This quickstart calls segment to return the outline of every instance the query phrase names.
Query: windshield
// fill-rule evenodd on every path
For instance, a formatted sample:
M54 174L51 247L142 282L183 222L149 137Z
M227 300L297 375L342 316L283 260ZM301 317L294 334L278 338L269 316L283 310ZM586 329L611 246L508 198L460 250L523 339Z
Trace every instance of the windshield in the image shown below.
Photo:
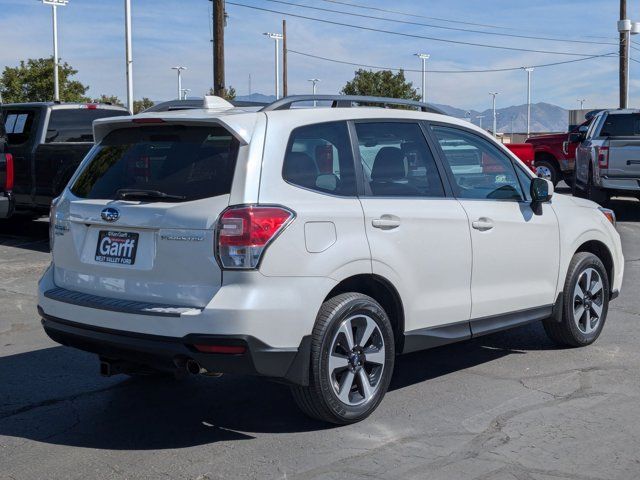
M78 197L92 199L113 199L122 198L122 191L139 192L129 198L146 201L188 201L217 196L230 193L239 143L228 131L221 127L192 127L174 126L137 127L120 129L109 133L91 153L85 167L71 187L71 192Z

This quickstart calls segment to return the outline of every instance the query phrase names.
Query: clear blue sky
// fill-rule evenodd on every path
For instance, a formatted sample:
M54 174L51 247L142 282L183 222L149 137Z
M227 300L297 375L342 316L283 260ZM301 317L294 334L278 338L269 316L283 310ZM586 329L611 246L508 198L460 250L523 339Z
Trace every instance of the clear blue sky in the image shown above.
M617 43L618 2L614 0L487 0L344 0L431 17L507 27L501 29L472 26L360 9L319 0L288 0L295 3L403 20L505 33L566 38ZM202 95L211 84L210 2L206 0L132 0L133 26L134 96L162 100L176 97L176 74L170 68L175 65L187 66L183 87L192 89L190 95ZM501 68L568 60L579 57L480 48L359 30L288 17L289 49L342 60L391 67L420 68L419 60L411 55L419 51L430 52L429 68L436 70ZM60 56L80 71L78 78L90 86L90 95L113 94L125 98L124 51L124 17L122 0L70 0L67 7L59 9ZM280 31L282 15L227 4L226 53L227 84L235 87L239 95L248 94L248 78L251 74L253 92L273 93L273 42L260 35L266 31ZM615 106L617 102L617 58L602 58L554 67L537 69L534 73L533 102L543 101L574 109L577 98L587 98L586 107ZM260 0L227 0L270 9L409 34L512 47L590 54L600 54L618 51L615 45L584 44L513 38L476 33L449 31L426 26L399 24L311 10ZM20 59L51 56L51 11L37 0L0 0L0 67L17 65ZM482 110L490 105L489 91L499 91L498 106L526 103L526 73L518 71L503 73L467 74L429 74L427 90L429 101ZM310 92L309 78L320 77L319 93L337 93L357 68L290 54L289 61L290 94ZM640 63L631 63L631 105L640 105ZM640 18L640 0L629 0L629 10ZM420 74L409 72L408 76L416 86L420 86Z

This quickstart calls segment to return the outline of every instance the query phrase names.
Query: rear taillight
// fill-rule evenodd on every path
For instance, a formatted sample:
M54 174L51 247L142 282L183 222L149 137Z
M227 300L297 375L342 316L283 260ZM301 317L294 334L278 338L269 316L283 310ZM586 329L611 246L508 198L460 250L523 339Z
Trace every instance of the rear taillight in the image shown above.
M261 257L268 246L294 217L294 213L286 208L277 206L239 206L226 209L218 220L216 237L217 245L217 256L222 267L230 269L254 269L258 267Z
M14 185L14 163L13 156L7 153L5 156L5 184L4 186L5 192L12 192Z
M608 168L609 158L609 147L603 146L598 148L598 166L601 168Z

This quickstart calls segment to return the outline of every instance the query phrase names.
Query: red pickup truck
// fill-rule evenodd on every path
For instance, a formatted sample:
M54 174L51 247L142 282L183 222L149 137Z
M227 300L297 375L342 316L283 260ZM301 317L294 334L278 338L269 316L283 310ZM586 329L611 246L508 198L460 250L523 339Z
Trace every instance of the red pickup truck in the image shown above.
M536 169L540 175L552 181L554 186L563 179L570 185L573 180L573 176L575 160L575 152L578 144L568 142L568 138L571 133L575 133L590 125L591 117L589 119L569 132L565 133L535 136L527 138L526 143L530 144L534 147L535 157L534 164Z

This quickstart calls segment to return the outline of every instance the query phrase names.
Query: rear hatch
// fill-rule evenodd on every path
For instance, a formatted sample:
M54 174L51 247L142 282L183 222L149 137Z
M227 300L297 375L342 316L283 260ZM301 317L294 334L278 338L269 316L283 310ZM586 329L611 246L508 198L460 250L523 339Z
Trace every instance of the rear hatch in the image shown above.
M221 126L157 125L141 125L124 124L123 128L113 130L92 150L71 182L69 190L52 211L54 271L54 280L58 287L104 297L177 306L204 307L221 285L221 272L214 255L214 228L217 217L228 205L239 146L238 140Z
M599 136L608 138L608 155L607 175L611 177L627 177L640 178L640 113L628 113L623 114L609 114L605 120ZM601 161L601 169L603 166Z

